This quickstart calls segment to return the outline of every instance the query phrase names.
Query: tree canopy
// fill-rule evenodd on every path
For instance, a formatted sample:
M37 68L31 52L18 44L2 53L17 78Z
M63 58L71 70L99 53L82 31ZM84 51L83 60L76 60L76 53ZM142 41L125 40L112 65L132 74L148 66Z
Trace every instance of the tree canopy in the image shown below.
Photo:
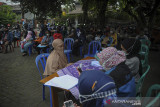
M62 11L61 10L61 5L66 4L72 3L73 0L11 0L14 2L20 2L20 4L22 11L23 12L25 13L29 11L33 13L38 17L42 18L46 18L48 16L55 17L53 16L61 15Z
M6 25L7 24L11 24L15 21L16 15L16 14L12 12L11 7L6 5L2 5L1 7L0 5L0 24Z

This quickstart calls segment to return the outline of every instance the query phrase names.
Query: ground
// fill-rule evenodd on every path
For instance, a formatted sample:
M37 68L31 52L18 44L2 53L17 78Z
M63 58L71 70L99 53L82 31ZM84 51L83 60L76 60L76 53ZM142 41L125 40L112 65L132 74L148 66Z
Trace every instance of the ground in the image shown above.
M46 89L46 99L44 102L42 99L42 84L38 81L40 81L40 76L38 72L38 70L35 63L35 59L37 55L36 53L35 53L30 56L25 56L23 57L19 47L15 48L14 52L9 52L6 54L0 53L0 107L11 107L9 106L16 107L50 107L49 90L47 86ZM159 59L160 51L150 51L149 56L149 63L151 67L151 68L145 79L143 87L143 96L151 85L156 83L160 85L160 73L159 69L160 61ZM63 103L63 93L59 93L60 98L58 99L61 99L59 103L60 107L62 107ZM73 57L74 59L73 63L77 60L81 59L83 57Z

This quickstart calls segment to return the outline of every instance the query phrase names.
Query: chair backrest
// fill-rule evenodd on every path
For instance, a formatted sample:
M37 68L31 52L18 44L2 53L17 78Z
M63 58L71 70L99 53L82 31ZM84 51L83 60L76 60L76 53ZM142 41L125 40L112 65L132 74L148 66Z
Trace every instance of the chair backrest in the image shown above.
M102 41L106 36L107 35L103 35L102 37L101 35L100 42L102 42Z
M74 39L72 38L64 38L64 47L68 48L66 49L68 50L72 50L73 42L74 44Z
M149 49L147 45L142 44L141 47L141 52L149 53Z
M160 91L160 84L155 84L153 85L149 88L147 92L146 97L152 97L151 94L152 96L152 91L155 90L155 91L158 90Z
M46 64L46 59L48 58L49 54L50 53L44 53L39 55L38 55L35 60L36 65L38 69L41 79L42 79L42 76L39 68L39 64L38 64L40 60L43 70L43 72L44 72Z
M140 55L141 55L142 60L141 61L145 63L143 63L144 65L148 64L148 59L149 49L147 45L142 44L141 47Z
M88 51L88 55L93 54L96 54L98 50L99 53L101 48L101 43L98 41L91 41L89 44ZM91 47L92 49L92 54L91 52Z
M145 107L150 107L153 106L155 102L159 99L160 96L160 92L157 93L155 93L156 95L155 96L151 96L153 91L160 91L160 84L155 84L153 85L148 89L146 96L145 96L145 99L144 99L144 105L145 105ZM149 97L152 97L153 98L154 97L154 99L152 99L152 101L150 101ZM149 103L148 102L149 102ZM147 103L148 103L148 104Z
M150 40L142 39L140 39L141 44L147 45L149 48L151 44Z
M150 69L150 65L148 65L146 70L142 75L137 84L136 89L137 92L140 92L140 97L141 95L141 91L142 87L145 77L149 71Z

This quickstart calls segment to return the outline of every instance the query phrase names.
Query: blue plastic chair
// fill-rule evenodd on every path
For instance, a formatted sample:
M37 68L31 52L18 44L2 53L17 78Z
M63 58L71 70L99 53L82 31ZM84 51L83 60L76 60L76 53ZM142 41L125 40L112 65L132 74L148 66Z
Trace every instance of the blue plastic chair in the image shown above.
M29 55L30 57L32 53L32 50L33 44L28 47Z
M74 39L72 38L65 38L64 41L64 45L65 49L64 52L67 56L68 62L70 62L70 53L72 56L72 48L74 41Z
M50 53L44 53L39 55L36 57L36 58L35 62L39 72L41 79L43 79L42 75L39 68L39 64L38 64L40 60L43 70L43 72L44 72L46 64L46 58L48 58L49 54ZM45 86L43 84L43 100L45 100Z
M81 46L80 49L80 56L82 56L82 52L83 46Z
M88 50L88 54L84 55L84 57L91 56L89 57L94 57L97 52L100 52L101 47L101 43L98 41L91 41L89 44ZM92 53L90 52L92 51ZM92 50L91 49L92 47Z
M113 38L111 37L109 37L109 41L110 41L107 45L109 48L111 46L113 42Z
M100 42L102 42L102 41L106 36L107 35L103 35L102 37L101 35Z

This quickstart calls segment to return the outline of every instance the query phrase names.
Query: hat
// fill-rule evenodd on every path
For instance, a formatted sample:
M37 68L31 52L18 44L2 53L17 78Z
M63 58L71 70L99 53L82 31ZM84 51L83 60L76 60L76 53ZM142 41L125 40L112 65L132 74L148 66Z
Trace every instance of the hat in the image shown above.
M102 64L103 68L107 70L112 68L112 67L116 66L122 62L124 62L126 60L126 56L124 52L123 51L119 51L115 48L113 47L109 47L104 49L99 53L98 52L97 56L99 59L99 60Z
M102 104L103 98L110 97L116 97L116 88L114 80L109 76L107 75L103 72L101 71L92 70L88 71L83 71L80 76L79 79L78 85L80 96L79 95L80 99L79 97L81 103L84 103L85 106L87 103L88 107L90 104L90 107L94 107L95 105L93 106L92 104L96 103L96 105L100 106L101 102Z

